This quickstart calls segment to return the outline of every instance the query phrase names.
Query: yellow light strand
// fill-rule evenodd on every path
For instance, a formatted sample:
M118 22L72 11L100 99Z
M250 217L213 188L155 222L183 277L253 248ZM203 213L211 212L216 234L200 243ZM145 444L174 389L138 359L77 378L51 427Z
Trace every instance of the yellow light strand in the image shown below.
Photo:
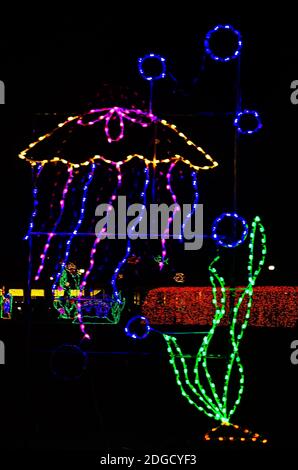
M144 160L147 165L151 164L156 165L162 163L166 163L180 161L196 171L201 170L207 170L212 169L218 166L218 163L200 147L195 145L186 135L179 131L175 125L169 123L165 120L157 121L162 125L172 130L181 138L185 141L187 145L193 147L207 159L211 164L210 166L206 165L202 166L191 163L189 159L187 159L182 156L177 154L173 157L164 159L158 159L150 160L143 155L135 154L129 155L123 160L119 162L115 162L99 155L95 155L88 160L81 163L75 163L59 157L54 157L50 159L37 160L33 160L27 156L27 153L40 142L52 136L55 132L79 117L80 116L72 116L67 118L67 120L61 123L52 131L41 136L34 142L29 144L28 147L19 153L19 158L28 162L33 166L37 164L44 165L48 163L57 163L59 162L70 166L74 168L78 168L82 166L86 166L92 163L96 160L100 160L106 163L114 165L116 164L120 166L128 162L134 158L139 158L140 160Z

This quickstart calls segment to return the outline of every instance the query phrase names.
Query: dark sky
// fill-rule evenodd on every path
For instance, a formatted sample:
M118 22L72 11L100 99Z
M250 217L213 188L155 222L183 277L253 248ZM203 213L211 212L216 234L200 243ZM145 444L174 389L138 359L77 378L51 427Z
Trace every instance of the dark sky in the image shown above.
M189 114L191 117L171 117L185 130L196 136L219 162L222 169L214 177L208 176L204 182L204 204L209 204L216 216L232 206L232 177L233 147L229 132L232 116L235 109L236 63L222 65L213 62L204 56L203 41L205 33L218 23L229 23L242 32L244 44L241 60L241 91L243 107L257 109L262 116L263 128L259 134L241 138L239 147L238 200L239 211L249 217L258 214L262 216L268 232L269 253L268 262L276 265L276 272L264 276L266 283L289 283L295 285L297 281L296 207L297 175L296 127L298 110L290 101L290 83L298 77L298 38L295 32L295 12L288 10L259 16L253 9L249 12L217 13L198 13L185 3L186 7L178 11L170 5L161 12L150 4L139 6L139 11L123 6L100 11L79 5L64 13L54 8L43 13L11 15L6 18L6 27L0 31L0 78L6 85L6 104L0 108L1 136L1 199L2 205L0 281L20 288L25 277L26 245L21 241L30 209L30 173L23 163L17 160L17 154L37 135L61 119L41 116L45 113L59 112L62 116L105 102L105 83L113 90L116 98L124 90L128 101L148 104L148 84L139 77L136 65L138 57L150 52L160 53L166 57L169 72L174 78L169 77L157 86L153 107L157 115ZM204 119L192 116L202 112L210 113Z

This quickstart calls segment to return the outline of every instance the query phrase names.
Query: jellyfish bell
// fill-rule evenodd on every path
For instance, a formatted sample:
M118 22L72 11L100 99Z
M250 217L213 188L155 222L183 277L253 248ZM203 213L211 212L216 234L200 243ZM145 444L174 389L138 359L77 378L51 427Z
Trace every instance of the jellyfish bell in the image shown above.
M88 284L89 278L96 265L96 256L100 242L105 237L96 235L95 240L89 237L95 235L96 222L94 209L98 206L98 199L111 207L120 193L133 197L133 202L141 205L140 221L145 215L146 199L150 186L158 191L157 198L162 200L164 196L176 203L176 196L172 184L177 175L176 170L187 168L190 177L188 186L191 193L192 207L187 218L191 217L198 200L198 194L194 174L200 170L207 170L217 167L217 162L175 125L148 112L133 107L129 108L114 106L92 109L80 115L69 116L65 121L61 122L51 131L39 137L19 154L19 158L29 163L32 167L34 185L33 192L34 210L32 214L29 231L42 235L47 235L37 266L33 267L36 282L49 269L55 271L53 289L58 285L62 274L61 267L57 269L57 257L63 255L63 268L71 256L77 256L85 271L81 280L77 275L77 267L66 268L76 279L80 295ZM116 282L120 271L129 258L130 250L130 242L128 238L125 254L118 263L110 282L117 304L125 305L119 298ZM166 237L162 237L162 267L166 258ZM174 217L168 217L167 233ZM81 330L84 334L82 318L78 315ZM103 235L106 230L106 224L99 233ZM114 317L118 320L119 306ZM50 249L54 256L47 256ZM37 231L39 227L44 228L41 232ZM152 200L156 200L152 190ZM48 223L49 212L52 217ZM184 219L183 228L187 225ZM75 223L71 224L74 216Z
M94 108L79 116L71 116L61 123L53 130L40 137L19 154L20 158L28 161L33 165L37 163L63 163L77 167L89 165L93 161L103 161L108 164L123 164L135 157L141 158L155 165L172 161L180 161L196 170L206 170L214 168L218 165L216 161L175 125L148 112L134 108L123 108L115 106L106 108Z

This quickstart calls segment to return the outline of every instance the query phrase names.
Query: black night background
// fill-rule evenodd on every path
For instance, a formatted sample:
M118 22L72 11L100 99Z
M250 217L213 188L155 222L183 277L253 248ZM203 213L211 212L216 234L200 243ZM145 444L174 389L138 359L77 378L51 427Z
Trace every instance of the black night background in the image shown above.
M243 108L258 110L263 126L259 132L239 138L237 180L237 212L248 220L259 214L266 229L268 252L264 268L257 282L260 286L297 286L298 265L297 228L297 125L298 107L291 103L291 82L298 79L298 40L295 13L290 11L258 13L253 9L240 12L196 13L190 2L178 10L170 2L163 12L152 4L139 4L135 10L124 5L97 9L74 4L65 14L53 8L40 13L27 13L2 20L10 26L0 30L0 78L5 84L5 105L0 106L1 222L0 283L8 288L27 289L28 245L24 240L32 208L31 167L18 158L18 154L40 135L49 131L70 115L84 112L91 108L117 105L148 110L150 85L138 74L137 59L152 51L167 58L168 76L154 87L154 114L175 124L210 153L219 164L218 168L199 176L201 201L204 205L204 233L209 234L214 217L233 208L233 167L235 135L233 124L237 92L237 60L224 64L213 61L204 54L204 35L217 24L231 24L241 32L244 44L241 54L240 87ZM0 322L0 338L6 345L6 365L0 367L0 449L12 459L10 452L15 449L33 459L42 452L49 454L56 452L70 459L78 453L96 458L108 452L119 455L136 452L179 454L184 450L209 458L210 449L195 443L211 426L211 421L185 402L174 381L162 339L154 337L138 342L126 339L123 331L124 321L115 327L97 327L87 370L79 381L62 381L51 375L51 350L61 344L78 342L77 326L47 322L46 304L40 306L24 309L24 316L10 322ZM298 338L296 328L249 328L241 347L246 376L245 393L234 419L267 436L270 442L267 450L225 448L223 458L229 460L235 453L262 456L270 452L287 456L297 443L297 367L290 363L291 342ZM207 267L215 252L212 242L207 239L201 251L195 254L175 253L176 271L185 272L189 286L209 286ZM150 268L143 270L145 288L167 285L163 276L150 279ZM108 256L117 256L118 252L112 248ZM242 269L242 260L233 275Z

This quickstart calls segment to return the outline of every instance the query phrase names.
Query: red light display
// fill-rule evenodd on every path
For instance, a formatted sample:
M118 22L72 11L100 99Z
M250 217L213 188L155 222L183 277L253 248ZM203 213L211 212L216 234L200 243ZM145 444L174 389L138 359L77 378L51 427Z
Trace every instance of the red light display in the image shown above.
M212 291L211 287L161 287L149 291L142 305L142 314L147 317L151 324L209 325L211 325L214 313L214 309L212 303ZM288 286L259 286L254 288L254 298L249 325L257 327L284 327L291 328L298 324L298 287ZM227 288L227 311L229 311L233 304L233 298L237 299L244 288L239 287L234 290ZM238 321L242 322L247 306L245 299L240 309ZM226 327L229 319L225 317L221 324Z

